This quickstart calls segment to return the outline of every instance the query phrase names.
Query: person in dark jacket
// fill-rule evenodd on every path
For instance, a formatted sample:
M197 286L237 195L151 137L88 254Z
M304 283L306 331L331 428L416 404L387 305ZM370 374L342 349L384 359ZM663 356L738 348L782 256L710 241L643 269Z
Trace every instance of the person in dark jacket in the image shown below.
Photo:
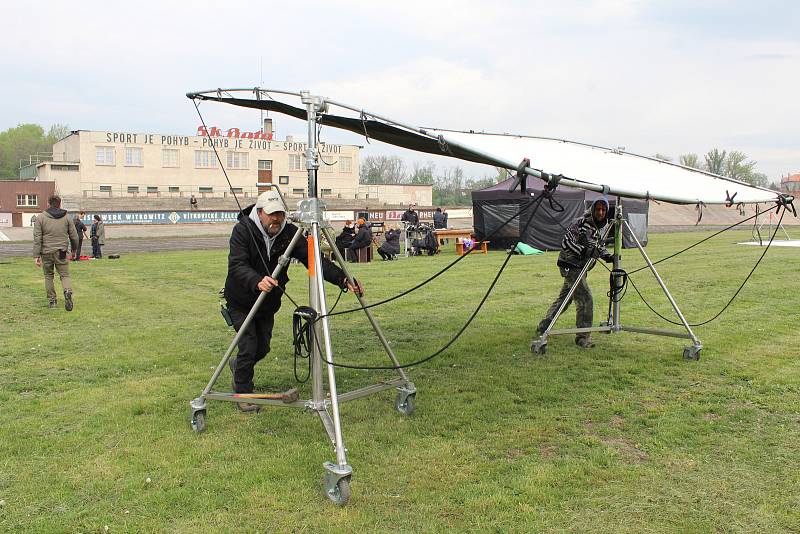
M372 234L369 226L363 218L359 218L358 221L358 227L356 235L351 244L348 248L351 261L357 261L358 255L358 250L371 246L372 240Z
M400 229L390 228L385 235L385 241L378 249L379 254L383 260L392 260L396 259L396 255L400 253L400 245L399 241L400 237Z
M414 209L414 205L410 204L408 208L401 217L401 222L405 222L409 225L417 225L419 222L419 218L418 214Z
M340 234L336 237L335 242L337 248L344 259L347 260L347 250L352 243L356 232L351 220L347 220Z
M85 216L85 212L81 211L73 220L74 222L78 237L78 241L77 248L73 249L73 261L79 261L81 253L82 243L85 237L87 237L87 226L82 220Z
M49 208L37 216L34 226L33 237L33 255L37 267L43 267L45 286L50 308L55 308L57 304L57 296L54 284L54 271L58 271L64 295L66 311L73 311L72 285L69 270L68 245L74 250L78 244L78 236L72 219L66 216L68 212L60 208L61 204L61 198L54 195L48 199Z
M234 389L236 393L252 393L254 388L253 378L255 364L265 357L269 351L275 315L281 306L282 289L289 280L286 270L282 270L276 280L270 276L278 264L278 259L287 249L292 238L299 229L295 225L286 222L285 206L277 191L266 191L259 196L256 203L242 210L231 234L227 276L224 289L224 294L235 330L239 330L261 292L267 293L247 329L239 339L237 358L232 362ZM322 262L324 279L328 282L361 295L364 291L360 284L353 285L348 282L345 273L326 258ZM302 241L291 250L291 257L308 266L308 248ZM242 402L237 405L243 412L258 412L259 405Z
M434 229L447 229L448 217L447 212L443 212L441 208L437 207L433 215Z
M92 243L92 256L97 259L102 259L102 246L104 245L105 235L105 231L104 224L100 215L96 213L93 217L94 220L90 232L90 236Z
M557 263L560 273L564 280L558 296L550 306L544 318L537 327L537 334L541 335L547 329L571 288L576 282L584 266L591 261L589 269L593 268L598 258L608 262L613 262L613 255L606 250L600 240L608 220L609 205L606 197L595 200L585 214L570 225L562 240L560 252ZM593 322L593 300L591 291L584 273L573 294L576 306L576 326L580 328L591 327ZM595 344L591 341L589 331L576 334L575 343L582 348L592 348Z

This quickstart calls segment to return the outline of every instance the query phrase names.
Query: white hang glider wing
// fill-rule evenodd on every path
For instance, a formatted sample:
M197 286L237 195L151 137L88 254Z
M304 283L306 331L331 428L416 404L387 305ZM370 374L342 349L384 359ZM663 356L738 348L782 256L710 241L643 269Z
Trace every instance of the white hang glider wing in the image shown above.
M787 206L794 200L791 196L699 170L618 150L563 140L515 135L465 132L410 126L361 109L327 99L319 99L323 113L318 121L320 125L345 129L366 137L417 151L442 155L516 170L525 158L531 161L525 173L549 182L557 181L566 185L626 197L651 199L683 204L701 204L776 203ZM314 99L309 94L257 88L241 89L220 89L190 93L186 96L196 101L209 100L258 109L280 112L304 120L307 116L307 108ZM275 100L273 94L299 98L300 107ZM355 118L328 113L328 107L336 107L358 114ZM255 98L239 98L232 95L237 92L251 92Z

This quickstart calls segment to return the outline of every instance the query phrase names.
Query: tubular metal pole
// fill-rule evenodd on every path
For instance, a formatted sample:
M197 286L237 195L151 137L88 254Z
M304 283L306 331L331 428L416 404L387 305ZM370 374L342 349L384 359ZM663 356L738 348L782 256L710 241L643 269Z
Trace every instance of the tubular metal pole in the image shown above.
M316 312L322 315L322 319L318 323L317 331L321 330L325 353L327 363L328 385L334 430L334 441L338 466L343 467L347 464L341 426L334 365L329 326L322 268L321 256L317 246L320 242L319 235L319 226L317 222L312 222L311 233L314 245L314 276L310 283L316 286ZM315 352L319 351L318 344L314 343ZM322 355L317 354L317 359Z
M622 250L622 230L623 214L622 197L618 196L615 216L614 255L613 267L615 271L621 268L622 260L621 254ZM617 287L617 279L612 277L614 286L611 293L612 303L612 321L614 328L619 330L621 313L621 300L618 294L619 290Z
M624 223L628 228L639 250L658 283L667 297L674 310L693 341L696 345L700 345L700 341L697 339L689 325L659 274L630 226L626 220Z

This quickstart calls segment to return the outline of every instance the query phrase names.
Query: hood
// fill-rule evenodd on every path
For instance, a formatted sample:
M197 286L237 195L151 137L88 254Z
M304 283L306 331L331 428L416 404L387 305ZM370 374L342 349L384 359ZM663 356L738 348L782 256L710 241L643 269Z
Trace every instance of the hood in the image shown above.
M604 196L601 197L594 200L588 209L583 215L587 218L592 218L596 226L604 226L608 222L609 218L609 209L610 207L608 199ZM593 216L595 207L598 204L604 204L606 209L606 216L604 220L600 221L594 220Z
M59 208L55 208L51 207L44 211L54 219L59 219L64 217L67 213L67 211L63 209Z

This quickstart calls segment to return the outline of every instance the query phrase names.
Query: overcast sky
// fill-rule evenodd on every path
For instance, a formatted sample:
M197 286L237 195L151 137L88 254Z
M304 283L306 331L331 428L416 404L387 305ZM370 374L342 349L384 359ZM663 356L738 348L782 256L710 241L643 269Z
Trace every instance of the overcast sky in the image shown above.
M185 92L222 87L264 87L291 90L304 89L411 124L549 136L626 149L643 155L701 153L713 148L744 151L773 180L800 169L800 1L654 1L604 0L581 2L487 1L334 1L272 2L142 1L124 4L94 1L67 2L37 1L35 9L24 2L3 2L0 6L1 71L0 131L23 123L66 124L73 129L194 135L199 121ZM206 102L201 108L209 125L258 129L258 113ZM304 134L302 122L275 115L276 135ZM365 154L410 154L373 142ZM365 144L362 137L330 133L329 141ZM438 159L437 166L459 165L455 160Z

